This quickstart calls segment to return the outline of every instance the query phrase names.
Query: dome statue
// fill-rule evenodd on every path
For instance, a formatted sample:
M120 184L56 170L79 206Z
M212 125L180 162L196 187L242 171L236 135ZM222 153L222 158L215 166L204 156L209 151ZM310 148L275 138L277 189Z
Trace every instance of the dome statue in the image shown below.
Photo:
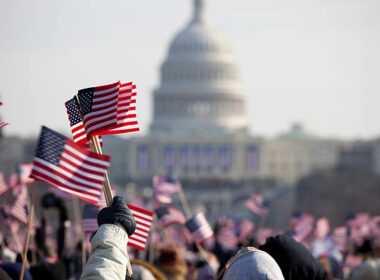
M170 45L168 54L161 68L161 84L154 92L154 113L151 129L152 134L167 134L188 135L192 134L203 135L224 135L240 133L245 133L247 129L247 120L244 107L245 95L238 79L237 67L229 45L225 38L211 25L204 12L204 0L193 0L194 6L194 11L191 21L174 38Z

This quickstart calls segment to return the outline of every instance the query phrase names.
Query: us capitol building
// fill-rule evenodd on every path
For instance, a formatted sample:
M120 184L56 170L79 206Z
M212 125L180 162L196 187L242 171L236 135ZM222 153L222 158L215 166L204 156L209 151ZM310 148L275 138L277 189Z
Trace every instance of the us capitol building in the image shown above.
M171 41L168 53L161 67L161 75L160 84L154 92L154 113L149 135L142 137L136 136L127 140L115 137L106 138L105 153L112 155L112 167L110 173L112 181L117 184L133 183L150 185L152 175L159 173L171 173L183 181L195 181L201 184L205 180L216 179L222 182L246 182L251 180L271 178L281 183L290 185L313 169L335 165L338 155L338 142L320 139L303 131L301 126L295 125L290 132L274 139L262 139L248 134L248 120L245 113L245 92L238 79L238 68L228 42L211 24L205 13L204 0L193 0L193 14L188 24Z

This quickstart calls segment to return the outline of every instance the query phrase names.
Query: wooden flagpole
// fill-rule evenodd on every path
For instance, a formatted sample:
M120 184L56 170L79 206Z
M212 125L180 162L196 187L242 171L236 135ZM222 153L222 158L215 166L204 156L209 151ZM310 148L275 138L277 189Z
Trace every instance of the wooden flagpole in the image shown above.
M111 205L113 200L111 188L107 172L106 171L104 177L105 179L103 185L103 189L106 202L107 206ZM96 153L101 155L102 154L101 147L99 141L98 136L91 136L90 141L90 147L92 151ZM131 276L133 272L132 269L129 259L127 262L126 276ZM77 96L74 96L77 102L80 116L84 126L83 116L79 100Z
M185 197L183 190L182 189L180 193L179 191L179 197L181 201L181 203L186 215L186 218L189 219L192 217L192 213L189 205ZM203 258L207 263L211 269L212 271L216 273L213 268L209 262L208 256L206 251L201 244L199 244L195 241L197 248Z
M25 242L23 251L22 262L22 266L19 280L23 280L24 276L24 274L27 258L27 254L30 236L33 222L34 209L34 205L36 193L36 187L37 183L35 182L34 181L32 188L32 194L30 204L30 211L28 219L28 224L27 233L25 238Z

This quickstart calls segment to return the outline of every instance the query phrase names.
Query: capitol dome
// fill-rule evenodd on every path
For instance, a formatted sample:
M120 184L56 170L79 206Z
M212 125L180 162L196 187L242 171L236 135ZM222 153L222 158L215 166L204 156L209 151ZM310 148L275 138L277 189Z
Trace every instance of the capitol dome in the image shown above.
M245 95L238 80L237 67L229 45L225 38L211 25L204 13L204 0L194 0L194 13L188 25L176 35L170 45L168 54L161 68L161 85L154 92L154 116L151 128L152 133L177 134L192 134L213 135L245 133L247 128L247 122L244 105Z

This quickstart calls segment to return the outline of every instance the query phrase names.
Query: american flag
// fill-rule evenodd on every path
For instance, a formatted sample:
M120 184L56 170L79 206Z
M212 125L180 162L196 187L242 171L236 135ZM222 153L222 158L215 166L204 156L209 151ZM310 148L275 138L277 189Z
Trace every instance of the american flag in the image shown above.
M8 177L7 182L8 187L12 190L13 195L15 195L17 194L19 190L22 185L20 184L19 183L19 178L18 174L12 174Z
M110 134L118 134L139 131L139 129L136 114L136 94L137 96L136 86L131 82L123 84L121 83L117 103L117 124L116 128L115 128L99 133L103 135Z
M159 204L170 204L172 201L171 195L174 193L177 193L182 191L182 187L180 183L178 182L169 182L167 176L163 175L154 175L153 178L153 186L155 194L155 200L159 206Z
M109 130L117 127L117 107L120 84L120 81L112 84L84 89L78 91L78 97L80 108L82 113L83 121L87 136L99 135Z
M94 205L90 204L86 204L83 209L82 226L84 234L85 233L90 233L96 231L98 227L97 221L97 217L99 210L99 208Z
M199 212L192 217L192 218L187 221L185 225L197 243L201 244L202 243L206 240L214 235L213 231L210 226L203 213Z
M136 229L134 233L129 237L128 246L133 247L139 250L144 250L147 240L151 226L151 225L153 218L153 212L148 211L142 208L127 204L128 207L131 211L136 221Z
M77 100L76 98L72 98L65 103L65 105L68 117L70 124L71 130L73 137L73 141L79 145L89 148L89 142L87 138L86 132L81 118ZM100 145L103 146L103 144L102 140L100 136L98 136Z
M161 207L155 211L158 219L161 223L163 227L166 227L174 223L183 224L185 224L186 220L186 219L182 211L179 210L171 207Z
M29 177L31 173L33 165L32 163L22 163L24 164L20 164L19 168L20 182L22 184L30 184L34 182L34 179L33 179Z
M302 213L295 222L293 227L294 233L293 237L296 241L301 242L302 242L313 232L314 226L314 217L312 214L304 213Z
M7 125L9 124L3 121L0 121L0 128L5 127Z
M1 171L0 174L0 196L6 193L8 190L9 189L7 184L4 179L3 173Z
M264 208L264 200L262 195L258 193L252 193L250 197L246 200L245 205L245 207L254 213L260 216L264 216L267 214L268 210L265 206Z
M97 154L84 149L62 135L46 127L42 127L42 130L37 148L36 155L33 162L33 167L31 177L45 182L82 199L95 204L99 201L100 195L103 191L104 174L105 174L110 165L110 156Z
M20 222L27 225L28 221L29 210L28 207L28 200L27 189L25 185L22 185L19 190L16 201L15 202L10 211L10 214Z

